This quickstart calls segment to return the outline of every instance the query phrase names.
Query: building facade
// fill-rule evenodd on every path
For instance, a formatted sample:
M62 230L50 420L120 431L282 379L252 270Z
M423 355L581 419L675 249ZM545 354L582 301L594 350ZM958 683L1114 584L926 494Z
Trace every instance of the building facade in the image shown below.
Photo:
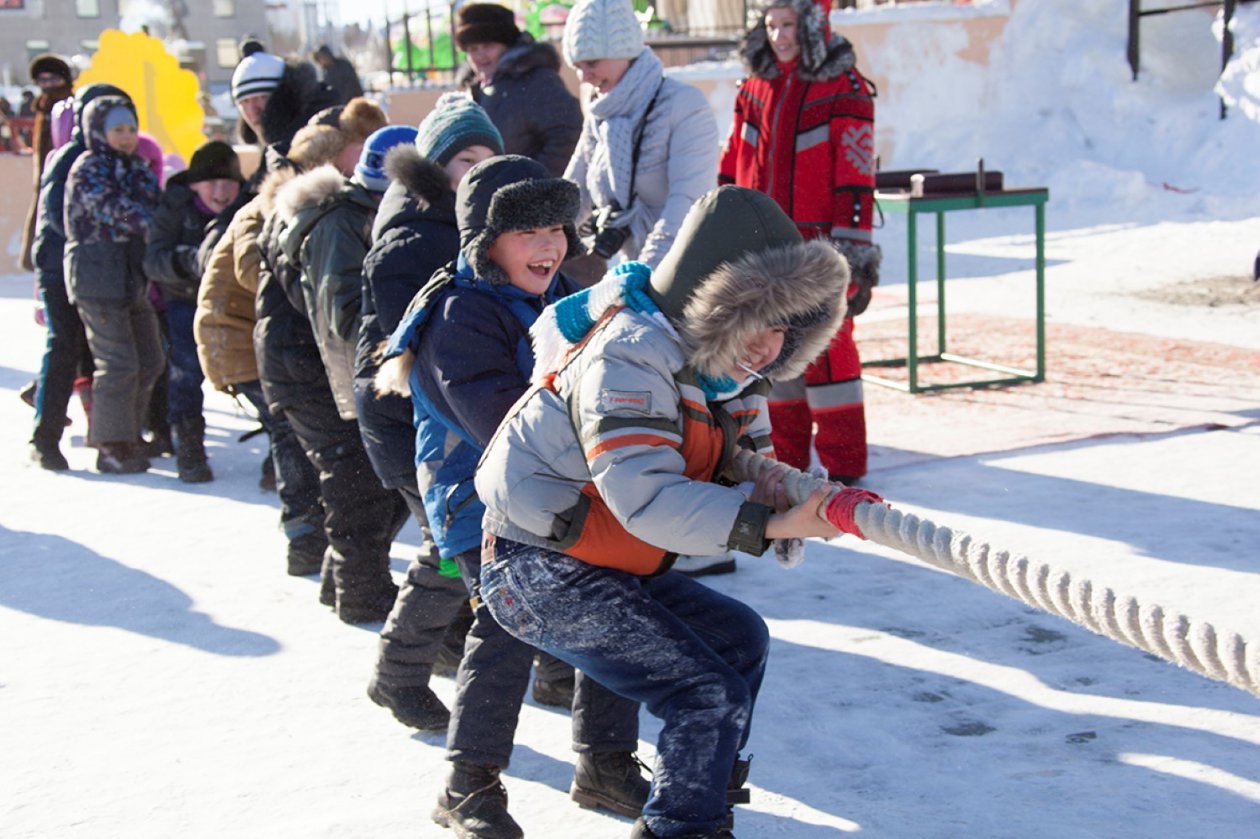
M101 31L114 28L130 32L146 29L154 37L164 38L183 66L195 72L206 90L225 86L238 60L237 45L243 34L254 34L265 40L268 34L266 4L257 0L0 0L0 83L7 85L28 85L27 70L31 57L49 51L66 57L81 69L89 63Z

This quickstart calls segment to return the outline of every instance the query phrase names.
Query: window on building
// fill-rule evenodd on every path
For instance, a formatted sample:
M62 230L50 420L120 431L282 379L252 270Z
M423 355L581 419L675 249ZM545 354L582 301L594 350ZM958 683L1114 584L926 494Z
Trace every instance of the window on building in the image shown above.
M237 41L233 38L220 38L215 40L215 51L217 64L221 68L231 68L236 66L239 57Z
M75 6L77 17L86 18L99 18L101 15L100 0L75 0Z
M235 0L214 0L212 4L214 17L227 18L235 17L236 13L236 5Z
M41 40L27 40L25 43L26 54L28 63L37 56L51 51L51 45L49 41L40 39Z

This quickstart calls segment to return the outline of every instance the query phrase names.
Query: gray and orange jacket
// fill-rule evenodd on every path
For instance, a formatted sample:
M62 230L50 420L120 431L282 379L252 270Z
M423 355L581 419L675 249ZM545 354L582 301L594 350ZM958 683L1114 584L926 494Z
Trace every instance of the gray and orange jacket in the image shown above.
M737 187L722 187L698 201L658 270L630 262L592 288L549 308L532 329L537 359L535 385L514 407L487 448L477 471L476 489L487 509L482 528L494 535L567 553L590 563L644 575L666 570L675 554L712 555L730 548L756 553L764 551L769 508L750 502L739 489L716 482L736 445L771 455L765 381L741 385L721 374L739 354L748 335L767 326L787 325L784 349L771 374L797 376L828 341L844 316L843 295L849 277L843 260L828 243L804 243L789 220L765 195Z

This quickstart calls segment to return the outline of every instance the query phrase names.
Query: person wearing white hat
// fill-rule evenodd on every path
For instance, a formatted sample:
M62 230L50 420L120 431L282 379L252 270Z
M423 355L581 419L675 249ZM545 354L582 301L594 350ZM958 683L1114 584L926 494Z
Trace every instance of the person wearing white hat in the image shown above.
M266 52L261 43L251 39L241 45L242 58L234 71L231 84L232 96L240 114L237 131L245 143L276 147L275 161L288 152L288 145L294 135L315 113L338 104L336 93L327 85L320 81L313 66L307 63L289 63L279 56ZM259 172L271 169L265 158Z
M563 38L564 57L578 74L589 95L582 136L564 176L579 184L583 201L581 214L591 253L611 263L635 259L655 268L672 244L690 207L717 182L719 138L715 120L703 94L695 87L664 75L662 61L644 44L642 30L629 0L579 0L566 21ZM726 573L736 569L730 552L708 557L681 556L675 567L695 575Z
M563 54L584 84L587 101L582 135L564 176L577 183L581 191L583 219L593 218L588 227L595 254L611 261L637 259L655 267L671 245L690 206L716 183L719 139L715 120L703 94L695 87L665 76L660 59L645 45L640 25L629 0L579 0L569 14L563 34Z

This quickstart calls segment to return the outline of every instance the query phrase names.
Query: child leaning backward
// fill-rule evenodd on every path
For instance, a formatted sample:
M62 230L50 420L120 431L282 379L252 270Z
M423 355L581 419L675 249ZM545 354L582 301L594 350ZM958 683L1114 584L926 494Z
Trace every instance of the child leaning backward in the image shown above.
M410 392L416 417L418 481L434 540L443 558L455 559L473 598L475 616L458 673L456 697L448 732L448 758L454 764L433 819L463 835L511 839L524 835L507 810L507 796L498 776L508 765L521 704L536 650L503 631L478 598L482 507L472 484L477 460L505 414L528 387L534 360L527 331L545 307L579 288L558 270L568 254L581 253L574 224L579 201L577 188L528 158L513 155L485 160L471 169L457 188L456 212L460 231L460 252L456 261L439 270L416 296L392 337L378 381L378 392ZM577 802L636 817L646 799L648 786L633 755L638 739L638 705L578 675L573 705L573 742L580 755L571 794Z
M484 606L514 636L555 655L625 697L636 699L662 720L652 792L632 837L730 837L729 805L744 800L748 761L739 759L766 664L769 631L752 608L669 569L675 554L712 555L729 548L761 554L770 540L837 535L837 530L816 515L824 490L794 508L786 502L783 469L766 470L747 496L715 481L737 446L770 453L765 377L796 376L827 344L843 317L848 267L829 242L806 242L771 197L730 185L705 195L691 210L658 268L627 262L588 291L557 303L533 327L538 384L503 422L477 471L476 488L487 508L481 577Z

